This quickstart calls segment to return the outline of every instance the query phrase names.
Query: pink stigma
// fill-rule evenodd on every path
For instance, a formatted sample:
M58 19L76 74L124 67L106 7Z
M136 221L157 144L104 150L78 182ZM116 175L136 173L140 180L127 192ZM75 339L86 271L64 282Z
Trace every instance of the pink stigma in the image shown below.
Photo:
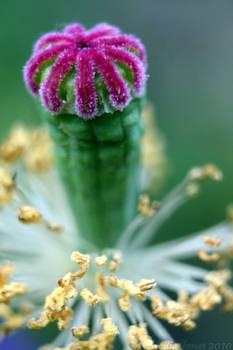
M118 28L102 23L87 31L78 23L74 23L65 27L63 32L53 32L43 35L36 43L31 57L24 67L24 79L28 89L33 95L40 95L44 107L52 114L57 114L61 112L66 102L59 94L61 83L70 71L76 71L74 84L75 104L75 109L78 115L85 118L92 118L98 114L98 109L102 103L98 96L102 96L103 92L98 90L103 86L112 107L117 110L121 110L127 106L133 97L139 97L143 95L146 81L146 60L144 47L138 39L131 35L122 34ZM37 77L46 66L50 68L43 82L39 83ZM95 84L96 78L101 79L104 84Z

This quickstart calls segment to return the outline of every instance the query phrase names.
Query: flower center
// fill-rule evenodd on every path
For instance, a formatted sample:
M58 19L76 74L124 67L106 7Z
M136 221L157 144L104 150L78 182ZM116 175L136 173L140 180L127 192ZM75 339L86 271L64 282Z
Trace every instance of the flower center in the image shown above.
M87 43L84 41L80 41L78 44L79 48L83 49L88 47Z

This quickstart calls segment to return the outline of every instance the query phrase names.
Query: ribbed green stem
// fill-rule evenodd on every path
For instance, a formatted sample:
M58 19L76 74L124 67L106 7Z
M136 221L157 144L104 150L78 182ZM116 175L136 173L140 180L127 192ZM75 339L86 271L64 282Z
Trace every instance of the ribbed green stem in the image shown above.
M135 215L137 208L137 202L139 187L140 139L143 132L143 124L140 117L143 101L136 98L124 111L111 114L104 114L91 120L86 121L74 115L47 116L51 136L54 142L55 156L58 168L70 201L78 227L82 235L100 249L113 246L118 236Z

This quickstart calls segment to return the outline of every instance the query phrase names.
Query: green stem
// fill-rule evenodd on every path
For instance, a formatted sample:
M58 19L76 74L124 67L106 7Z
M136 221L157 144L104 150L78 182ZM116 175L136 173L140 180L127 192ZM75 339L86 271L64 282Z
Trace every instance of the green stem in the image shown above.
M56 162L73 210L77 225L82 235L100 249L112 247L121 232L130 222L136 213L139 188L139 172L141 137L143 130L143 124L140 118L143 100L135 99L124 111L111 114L106 113L94 119L86 121L75 115L67 115L52 116L46 113L50 132L54 145Z

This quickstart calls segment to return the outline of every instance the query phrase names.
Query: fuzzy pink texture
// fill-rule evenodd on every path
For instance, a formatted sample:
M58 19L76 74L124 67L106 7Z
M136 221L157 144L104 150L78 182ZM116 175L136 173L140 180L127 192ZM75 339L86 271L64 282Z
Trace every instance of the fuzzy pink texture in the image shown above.
M24 68L24 80L30 92L34 95L40 94L43 105L51 114L57 114L62 110L64 103L59 96L59 89L62 81L70 70L74 67L77 73L75 80L75 106L78 115L87 118L93 117L98 113L97 100L97 95L94 84L95 74L99 73L102 77L109 92L109 97L112 104L115 109L122 109L127 106L132 97L129 89L125 81L119 74L115 63L123 63L131 69L133 76L132 88L134 96L138 97L142 95L144 90L146 79L146 62L145 49L141 42L132 35L121 34L119 29L106 23L102 23L87 31L78 23L74 23L65 27L62 33L58 32L52 32L44 35L36 42L32 56L26 64ZM48 76L42 85L38 86L35 79L36 75L43 64L51 60L55 61L54 62Z

